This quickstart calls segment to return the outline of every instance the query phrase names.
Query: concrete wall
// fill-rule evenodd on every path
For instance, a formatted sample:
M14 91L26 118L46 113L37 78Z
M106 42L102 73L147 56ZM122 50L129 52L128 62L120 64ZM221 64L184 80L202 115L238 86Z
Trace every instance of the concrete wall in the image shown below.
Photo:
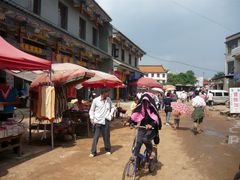
M109 45L111 44L109 40L111 38L109 38L112 34L112 25L111 27L109 23L107 24L103 25L105 26L100 26L99 29L99 48L107 52L109 52Z
M87 16L80 14L79 10L78 9L73 7L70 1L64 0L42 0L41 3L41 11L40 16L41 16L57 26L59 26L58 23L58 5L59 1L63 4L68 8L68 15L67 28L66 30L73 35L77 37L79 37L79 17L83 18L86 22L86 37L85 41L89 44L93 45L92 40L93 42L93 27L95 27L98 31L99 35L98 36L98 42L97 47L108 53L109 45L109 38L108 38L111 34L112 33L108 34L111 30L109 23L105 23L99 30L99 28L95 26L94 22L90 20ZM31 11L32 11L33 7L33 3L32 0L15 0L13 1L20 5Z
M47 0L43 0L41 5L42 7L41 6L41 11L40 15L51 22L57 26L58 26L58 0L50 0L52 1Z
M125 49L124 50L124 60L123 62L137 68L139 63L139 59L137 59L137 66L135 66L135 57L137 57ZM122 61L121 56L122 58L122 49L119 45L115 45L117 46L115 47L119 49L119 56L116 58L114 58L120 61ZM131 64L129 64L129 54L131 54ZM112 50L112 47L111 48Z
M32 0L13 0L14 2L29 10L32 10Z

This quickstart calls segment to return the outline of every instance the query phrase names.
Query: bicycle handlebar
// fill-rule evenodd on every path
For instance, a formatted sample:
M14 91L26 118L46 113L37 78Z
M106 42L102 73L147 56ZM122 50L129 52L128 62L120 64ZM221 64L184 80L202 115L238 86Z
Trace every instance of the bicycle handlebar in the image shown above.
M129 126L137 129L138 128L143 129L147 129L146 126L139 126L135 125L131 125ZM155 128L153 127L151 128L149 128L153 130Z

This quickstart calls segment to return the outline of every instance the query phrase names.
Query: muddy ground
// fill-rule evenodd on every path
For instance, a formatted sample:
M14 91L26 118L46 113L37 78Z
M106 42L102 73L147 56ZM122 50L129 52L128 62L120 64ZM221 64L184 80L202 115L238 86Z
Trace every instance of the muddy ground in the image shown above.
M210 111L209 116L205 118L202 127L204 131L196 136L192 134L191 130L192 124L190 117L182 117L179 131L169 126L164 125L160 133L161 141L158 147L159 160L157 173L153 175L145 175L140 179L185 180L231 180L236 172L240 161L240 144L236 143L228 144L228 136L234 134L238 137L240 136L239 125L240 120L232 119L220 115L218 111ZM111 137L112 149L112 155L105 155L102 138L100 140L98 146L99 154L94 158L88 158L92 141L92 138L80 137L74 144L70 141L57 143L58 147L53 150L46 144L39 142L31 146L27 145L24 146L24 155L20 159L10 152L0 153L0 179L25 179L53 179L64 180L68 179L97 180L117 180L121 179L124 166L131 154L130 150L135 131L131 129L122 126L122 122L124 118L121 119L115 119L112 123ZM121 105L128 109L129 103ZM233 127L236 127L234 132L228 130ZM164 123L164 114L161 113L162 119ZM38 139L36 134L34 139Z

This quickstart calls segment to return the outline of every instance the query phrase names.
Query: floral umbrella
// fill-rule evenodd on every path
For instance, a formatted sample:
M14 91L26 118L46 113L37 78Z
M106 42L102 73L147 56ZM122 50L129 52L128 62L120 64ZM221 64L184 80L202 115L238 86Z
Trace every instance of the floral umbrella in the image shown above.
M57 64L52 64L52 68L51 81L49 73L44 73L39 76L33 81L31 85L31 89L37 88L38 86L42 85L46 85L52 82L56 85L65 84L73 82L77 82L85 80L90 78L94 76L94 72L92 72L89 70L81 66L75 64L67 63L61 63Z
M82 83L82 86L96 88L101 88L105 87L112 88L123 88L124 86L123 82L114 75L100 71L94 70L90 70L96 75L90 79L87 80Z
M176 90L176 87L172 85L168 85L164 86L164 89L167 91L172 91Z
M182 114L186 115L190 115L191 114L193 110L192 107L189 106L181 102L173 102L172 101L171 106L173 109L174 110L180 112Z
M148 88L155 88L153 87L158 88L163 88L163 86L155 80L151 78L145 77L141 77L141 78L134 82L130 83L131 86L134 86Z

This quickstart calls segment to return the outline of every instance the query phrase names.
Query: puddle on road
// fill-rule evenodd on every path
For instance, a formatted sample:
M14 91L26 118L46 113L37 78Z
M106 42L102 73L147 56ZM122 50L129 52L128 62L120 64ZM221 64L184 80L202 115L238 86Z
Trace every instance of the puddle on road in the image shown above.
M239 143L240 145L240 136L236 135L234 135L230 132L233 132L231 130L234 128L229 128L230 131L229 131L230 133L226 136L225 137L224 133L212 130L205 130L204 132L206 135L213 136L221 138L224 138L225 139L225 143L230 144L237 144Z
M215 137L225 138L225 135L222 133L217 131L211 130L205 130L204 133L211 136L217 136Z

